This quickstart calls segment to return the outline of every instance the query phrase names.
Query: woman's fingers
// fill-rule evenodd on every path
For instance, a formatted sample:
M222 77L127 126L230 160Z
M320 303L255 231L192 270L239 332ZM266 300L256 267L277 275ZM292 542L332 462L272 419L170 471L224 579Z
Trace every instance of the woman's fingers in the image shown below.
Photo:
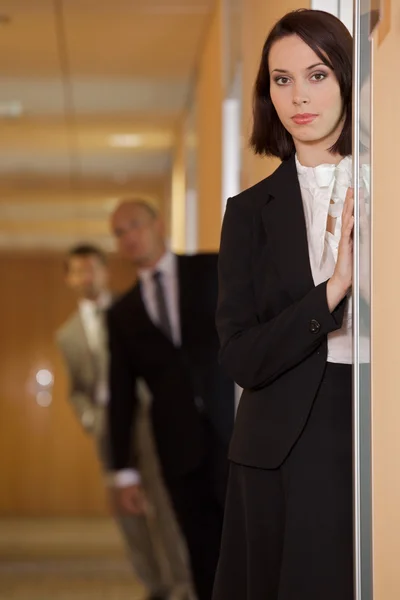
M353 214L354 210L354 192L352 188L348 188L344 204L342 215L342 234L348 231L349 224L354 222Z
M354 216L352 215L346 220L348 221L343 221L342 226L340 244L345 244L346 246L350 243L352 243L352 234L354 227Z
M345 199L344 204L344 209L346 212L350 212L353 208L354 202L354 192L353 188L348 188L347 190Z
M350 187L347 190L345 200L345 204L347 205L353 202L354 202L354 188Z
M354 216L351 216L348 222L346 231L346 235L350 237L352 233L354 226Z
M352 234L354 226L354 219L350 220L345 229L342 230L341 239L340 238L339 248L343 248L343 251L347 248L352 245L353 241L353 238Z

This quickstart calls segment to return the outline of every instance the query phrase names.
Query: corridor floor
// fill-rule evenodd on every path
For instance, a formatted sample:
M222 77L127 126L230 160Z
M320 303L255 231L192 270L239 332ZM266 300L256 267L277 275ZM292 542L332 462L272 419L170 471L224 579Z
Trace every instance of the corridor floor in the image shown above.
M111 520L103 519L2 519L0 523L0 600L143 600L144 590L134 577L117 532Z

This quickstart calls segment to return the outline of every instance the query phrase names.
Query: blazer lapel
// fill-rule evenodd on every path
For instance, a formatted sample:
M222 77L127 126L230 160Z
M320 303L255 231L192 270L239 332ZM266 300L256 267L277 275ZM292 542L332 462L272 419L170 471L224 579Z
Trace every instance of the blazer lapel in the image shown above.
M148 313L145 303L142 296L141 282L139 281L132 291L132 309L130 312L130 318L134 325L135 330L139 333L144 334L149 333L150 330L155 331L172 345L171 341L164 333L153 321Z
M71 328L71 333L76 343L79 339L79 343L90 358L92 354L88 340L84 327L81 315L78 311L74 320L73 324L73 328Z
M190 266L185 256L176 255L177 265L178 295L178 308L180 321L181 343L181 347L187 338L187 334L192 322L192 303L190 291L190 286L184 285L192 275L189 270ZM160 328L155 325L148 314L145 304L142 297L140 280L132 291L133 301L136 307L133 318L134 318L137 330L141 331L145 331L150 328L155 330L173 345L172 341L167 338Z
M290 293L294 300L298 300L311 290L314 286L310 263L305 219L302 198L296 170L294 154L289 160L285 161L269 179L269 186L270 196L268 201L262 209L262 221L268 237L268 244L271 250L271 257L275 262L285 289Z
M147 311L142 295L141 284L139 279L132 291L132 297L133 303L132 310L130 313L130 318L134 320L136 329L140 331L149 329L149 327L158 329L153 323Z
M89 379L93 379L95 375L95 367L92 353L90 349L79 311L77 311L69 323L68 329L66 333L66 349L68 352L69 360L70 364L74 366L74 370L77 369L81 372L84 371Z

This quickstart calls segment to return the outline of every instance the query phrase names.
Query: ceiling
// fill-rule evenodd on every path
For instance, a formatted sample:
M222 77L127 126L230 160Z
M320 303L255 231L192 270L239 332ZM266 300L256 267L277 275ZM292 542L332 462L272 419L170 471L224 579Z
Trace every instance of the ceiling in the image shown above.
M176 126L188 100L197 61L214 0L2 0L0 4L0 248L62 248L89 233L85 238L110 243L106 216L118 197L135 191L158 197L165 196L169 181Z

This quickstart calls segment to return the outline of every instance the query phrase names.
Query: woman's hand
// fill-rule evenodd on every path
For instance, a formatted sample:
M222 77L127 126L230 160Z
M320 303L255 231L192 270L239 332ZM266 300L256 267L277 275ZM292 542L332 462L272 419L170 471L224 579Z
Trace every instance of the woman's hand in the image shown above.
M342 221L341 236L338 249L338 255L335 270L327 285L327 298L329 309L332 312L346 295L352 284L353 266L353 238L354 218L353 214L354 210L354 193L352 188L348 188L342 214Z

